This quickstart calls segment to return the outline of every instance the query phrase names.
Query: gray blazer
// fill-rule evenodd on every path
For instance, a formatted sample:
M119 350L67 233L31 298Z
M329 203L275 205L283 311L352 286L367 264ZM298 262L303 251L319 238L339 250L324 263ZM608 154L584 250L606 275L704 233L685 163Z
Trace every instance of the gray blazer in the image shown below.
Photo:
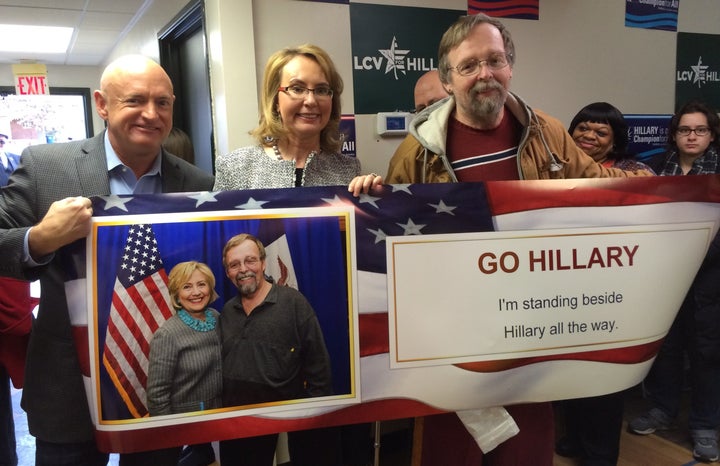
M13 184L3 188L0 203L0 275L30 280L40 279L41 295L38 315L34 325L28 350L22 406L27 413L30 433L41 440L58 443L84 442L93 440L94 436L80 367L72 335L64 286L68 269L62 265L69 259L72 245L66 246L56 253L49 265L30 269L23 268L22 263L24 237L28 228L40 221L54 201L73 196L110 195L103 134L81 141L27 147L23 152L21 164L12 175ZM187 192L211 190L214 182L213 176L163 150L162 155L162 192Z

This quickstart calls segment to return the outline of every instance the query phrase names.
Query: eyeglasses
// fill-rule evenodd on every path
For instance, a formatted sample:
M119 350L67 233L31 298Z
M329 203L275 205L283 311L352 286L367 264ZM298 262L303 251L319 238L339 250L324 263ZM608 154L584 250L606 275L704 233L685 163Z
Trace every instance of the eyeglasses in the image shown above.
M692 131L699 137L707 136L711 132L709 127L701 126L696 128L683 127L679 127L676 131L677 134L681 136L689 136Z
M462 76L471 76L479 73L483 64L492 70L499 70L504 68L509 65L509 60L510 54L498 54L483 60L475 59L470 59L461 63L454 67L449 67L448 70L453 70Z
M290 97L294 99L304 99L308 94L312 92L316 98L321 99L333 97L334 91L330 87L322 86L313 89L298 85L291 85L289 86L278 87L278 90L286 93Z
M240 268L241 265L243 265L247 268L251 268L255 266L260 262L260 258L256 257L248 257L243 260L233 261L228 264L227 268L230 270L234 270Z

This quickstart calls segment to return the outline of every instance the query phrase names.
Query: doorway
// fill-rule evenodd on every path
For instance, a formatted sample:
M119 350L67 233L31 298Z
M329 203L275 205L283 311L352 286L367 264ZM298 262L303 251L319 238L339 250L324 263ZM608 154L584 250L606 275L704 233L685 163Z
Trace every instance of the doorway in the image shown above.
M176 99L174 109L173 124L188 134L193 144L195 153L194 164L209 173L214 173L214 142L212 120L212 107L210 89L208 56L206 43L204 4L203 0L192 0L158 35L160 50L160 61L174 84Z

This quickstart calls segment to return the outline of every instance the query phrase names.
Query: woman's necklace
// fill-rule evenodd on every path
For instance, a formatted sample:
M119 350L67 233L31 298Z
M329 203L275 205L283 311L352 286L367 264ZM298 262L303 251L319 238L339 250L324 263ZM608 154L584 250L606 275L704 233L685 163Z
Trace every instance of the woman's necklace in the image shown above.
M298 166L296 158L292 160L295 166L295 174L294 187L301 187L304 183L304 169L307 162L317 155L317 151L312 150L305 159L300 167ZM282 161L283 159L282 155L276 142L271 146L278 160Z
M180 309L177 314L182 321L188 326L192 329L201 332L208 332L214 330L216 326L216 318L209 309L205 310L205 321L200 320L193 317L185 310Z
M278 146L276 142L275 144L273 144L272 148L278 160L283 160L283 158ZM313 150L308 154L308 155L306 159L307 160L317 155L317 151ZM295 161L295 159L292 160Z

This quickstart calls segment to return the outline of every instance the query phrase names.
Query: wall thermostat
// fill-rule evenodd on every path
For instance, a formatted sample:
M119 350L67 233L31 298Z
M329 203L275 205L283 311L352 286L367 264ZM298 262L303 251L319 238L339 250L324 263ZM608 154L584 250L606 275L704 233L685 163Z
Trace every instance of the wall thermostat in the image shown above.
M377 133L382 136L405 135L408 133L410 122L412 121L413 115L408 112L381 112L377 114Z

